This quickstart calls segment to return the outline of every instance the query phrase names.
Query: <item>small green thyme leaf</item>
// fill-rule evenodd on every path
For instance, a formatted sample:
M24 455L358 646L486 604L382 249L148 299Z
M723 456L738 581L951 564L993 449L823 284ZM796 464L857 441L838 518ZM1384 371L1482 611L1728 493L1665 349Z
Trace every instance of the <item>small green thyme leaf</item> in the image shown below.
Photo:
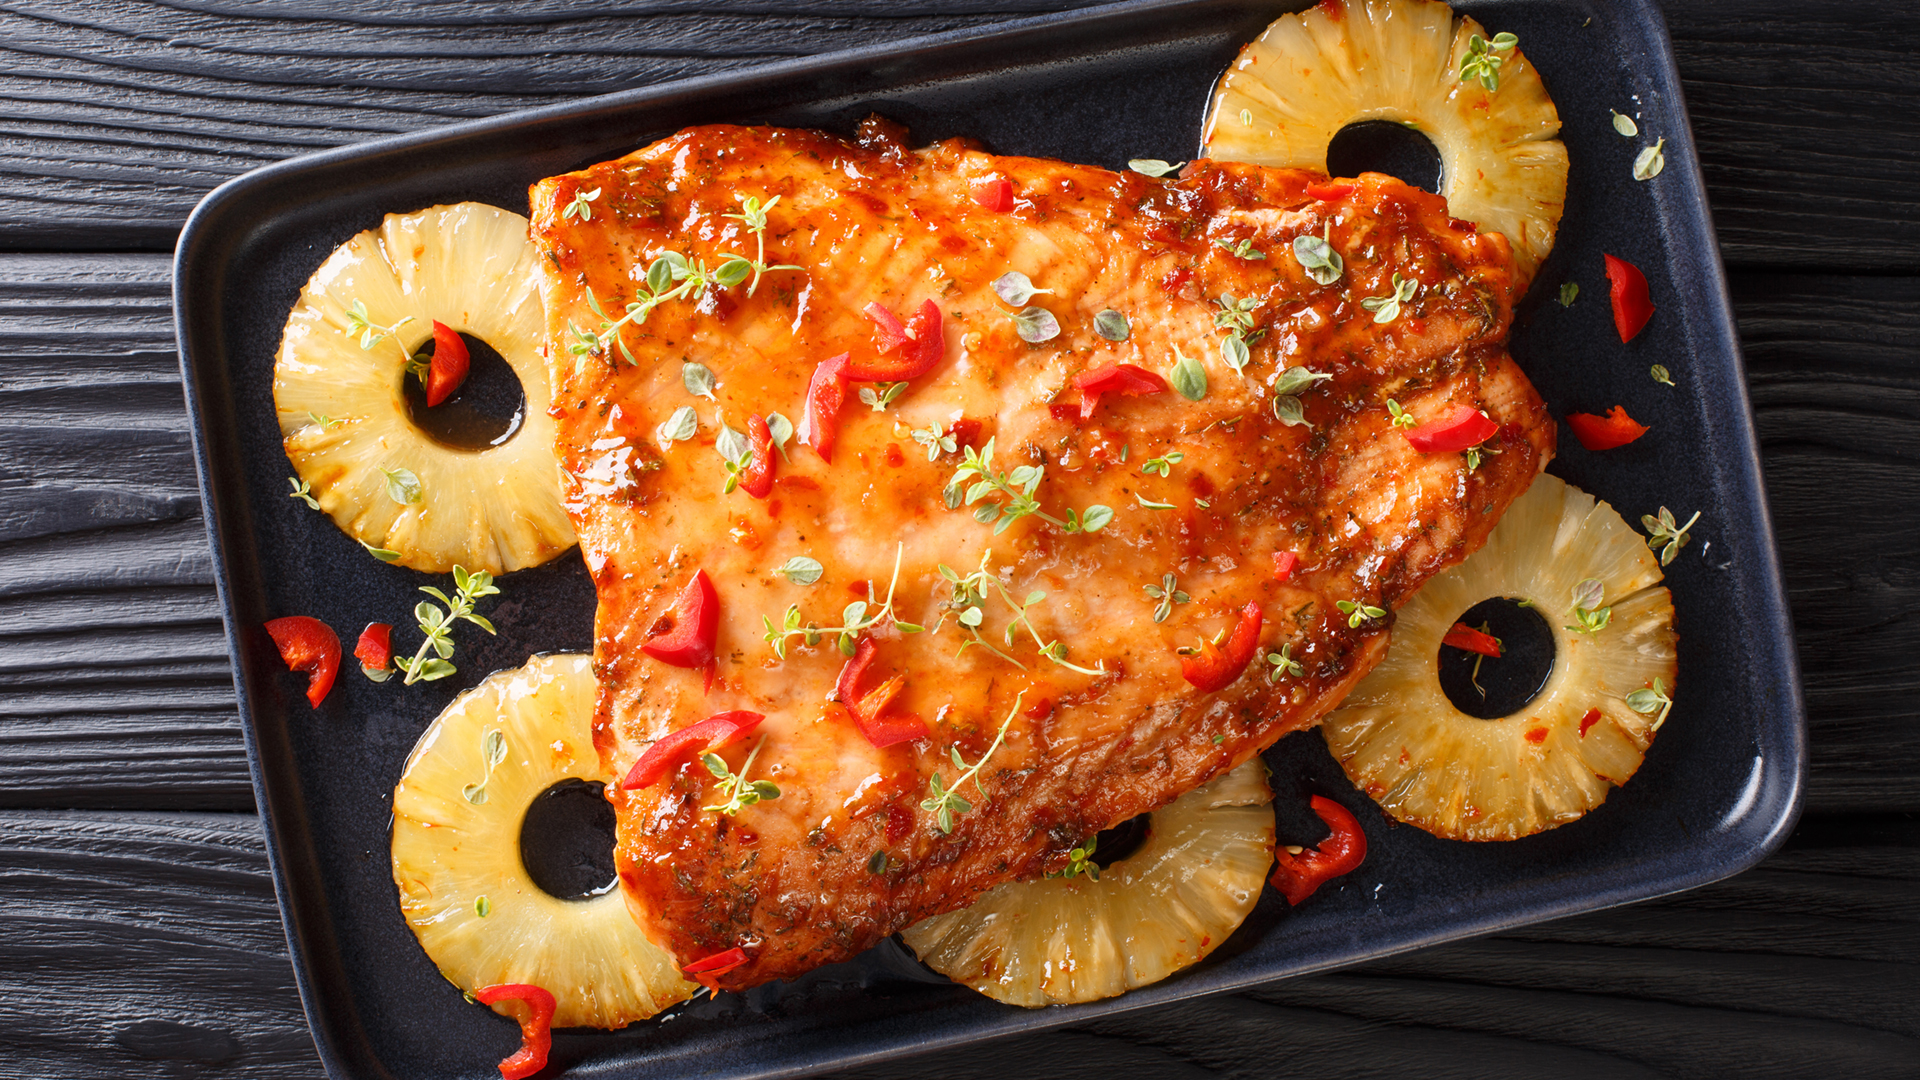
M718 401L714 391L717 384L717 378L711 368L699 362L689 361L682 364L683 385L688 393Z
M1637 181L1647 181L1659 175L1664 170L1665 160L1663 150L1665 140L1662 136L1655 144L1642 150L1634 161L1632 176Z
M475 898L474 909L476 915L481 918L485 918L489 916L491 912L491 905L489 899L485 895L481 895Z
M698 419L695 411L691 405L683 405L676 409L669 419L658 426L655 433L655 437L663 451L670 449L673 443L692 439L698 432Z
M1036 288L1028 276L1015 270L1002 275L992 283L993 290L1002 301L1013 307L1021 307L1027 305L1034 295L1051 293L1053 290Z
M592 220L592 203L600 197L602 189L596 188L589 192L580 191L562 212L563 219L570 220L577 219L584 223Z
M1667 368L1659 364L1653 364L1650 370L1650 375L1655 382L1671 387L1675 385Z
M1174 353L1176 362L1169 375L1169 383L1188 400L1199 401L1207 395L1208 381L1205 367L1196 359L1185 357L1176 346Z
M1295 238L1292 245L1295 258L1312 280L1321 285L1329 285L1339 280L1344 272L1344 262L1341 256L1333 250L1330 241L1330 221L1323 236L1317 237L1307 234Z
M858 398L876 412L883 412L909 387L907 382L894 382L861 387Z
M1630 692L1625 699L1626 704L1636 712L1646 715L1658 713L1651 727L1651 731L1658 731L1669 715L1673 702L1663 684L1662 680L1656 677L1653 681L1650 689L1643 688Z
M302 501L309 507L316 510L321 509L319 502L311 493L310 484L303 479L289 477L288 480L291 490L288 496Z
M809 557L803 556L796 556L789 559L775 571L797 585L808 586L817 583L823 575L824 569L821 563Z
M1562 284L1559 289L1558 296L1558 301L1562 307L1569 307L1575 302L1580 290L1579 283L1570 281Z
M400 559L400 553L394 550L376 547L363 541L357 541L372 555L381 562L392 563Z
M1148 499L1144 496L1136 492L1134 495L1140 506L1147 509L1175 509L1174 504L1155 501Z
M1128 318L1120 311L1110 308L1101 311L1094 318L1095 331L1103 338L1113 341L1126 341L1131 333Z
M1612 117L1612 126L1619 135L1630 138L1637 136L1639 132L1638 124L1631 118L1616 111L1610 110Z
M1007 316L1015 323L1018 335L1022 340L1031 344L1043 343L1058 336L1060 332L1059 323L1052 313L1038 306L1029 306Z
M1642 524L1648 534L1648 545L1659 552L1659 559L1662 566L1669 565L1690 539L1689 530L1701 517L1701 512L1695 512L1685 524L1676 524L1675 515L1663 505L1657 517L1653 515L1643 515Z
M1170 163L1166 161L1157 159L1131 159L1128 163L1128 168L1137 173L1156 178L1163 177L1177 170L1182 163Z
M1304 404L1300 397L1293 395L1278 395L1274 400L1272 408L1276 419L1288 426L1312 426L1304 419Z
M382 468L380 471L386 476L386 490L389 497L393 502L403 505L408 505L420 502L424 496L419 479L411 470L400 468L390 470Z
M1293 366L1282 370L1271 386L1276 394L1287 395L1297 395L1311 388L1319 382L1332 379L1331 375L1316 373L1304 366Z

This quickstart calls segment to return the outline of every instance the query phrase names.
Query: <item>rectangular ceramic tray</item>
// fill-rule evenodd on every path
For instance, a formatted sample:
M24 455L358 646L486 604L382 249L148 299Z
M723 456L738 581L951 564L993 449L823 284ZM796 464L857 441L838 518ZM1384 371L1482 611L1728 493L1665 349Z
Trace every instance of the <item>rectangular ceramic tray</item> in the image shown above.
M895 942L795 981L696 1003L620 1032L566 1032L555 1037L555 1067L606 1077L785 1077L1151 1006L1697 886L1749 867L1784 837L1795 815L1804 767L1804 724L1787 614L1764 501L1743 373L1698 167L1662 20L1652 0L1497 0L1459 5L1495 31L1515 31L1557 100L1573 167L1559 243L1519 312L1511 348L1557 415L1623 404L1654 433L1623 449L1590 455L1563 432L1555 473L1615 504L1631 522L1662 505L1705 514L1669 574L1681 637L1676 709L1637 777L1584 820L1516 843L1465 845L1392 824L1348 784L1316 731L1290 736L1270 751L1282 840L1312 841L1306 795L1325 792L1358 811L1370 839L1366 865L1295 912L1269 890L1245 926L1203 964L1116 1000L1034 1012L1001 1006L929 973ZM332 1077L489 1077L518 1034L442 981L402 921L387 863L391 788L419 731L461 689L538 651L590 649L595 595L576 553L508 578L490 613L501 635L461 634L458 677L402 690L345 672L322 709L311 711L260 627L271 616L308 613L347 633L373 619L404 624L426 576L375 562L325 518L292 501L271 401L271 369L283 321L301 285L334 246L392 213L458 200L481 200L524 213L529 182L622 154L690 124L727 120L847 131L872 111L908 124L916 141L971 135L992 150L1123 168L1127 159L1191 157L1212 83L1240 46L1291 5L1228 0L1146 0L602 97L312 155L264 168L219 188L195 211L179 243L175 282L178 331L210 532L257 791L299 984L322 1060ZM1623 347L1610 323L1601 252L1644 267L1659 311L1644 334ZM1629 178L1636 150L1664 135L1667 168L1650 183ZM1637 116L1643 138L1623 139L1610 127L1610 109ZM1583 288L1570 309L1550 298L1569 279ZM1674 372L1673 389L1647 377L1654 361Z

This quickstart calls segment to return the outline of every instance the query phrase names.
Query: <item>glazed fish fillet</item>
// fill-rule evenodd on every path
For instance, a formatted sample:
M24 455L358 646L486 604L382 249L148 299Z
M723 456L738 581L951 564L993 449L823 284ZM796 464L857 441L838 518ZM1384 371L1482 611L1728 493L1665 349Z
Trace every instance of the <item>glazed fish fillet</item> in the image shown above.
M739 949L716 985L739 990L849 957L923 917L961 907L992 885L1062 869L1076 843L1216 777L1330 710L1385 652L1392 608L1475 549L1553 454L1553 421L1504 348L1516 286L1507 241L1450 218L1440 198L1376 174L1333 185L1317 175L1201 160L1166 180L1041 159L993 156L961 140L910 151L900 131L870 120L855 142L811 131L705 126L532 189L533 235L542 255L553 398L567 503L598 591L596 740L622 774L658 739L720 712L765 714L750 736L719 751L728 772L777 785L780 797L727 808L731 788L690 753L651 785L615 792L619 881L641 926L686 964ZM852 383L837 414L802 425L816 368L841 354L871 372L929 344L892 329L931 301L941 315L932 368L897 390L882 381ZM716 661L703 669L671 666L640 647L685 632L675 597L702 570L718 594ZM712 272L735 255L779 269L686 291L609 330L647 291L648 270L670 253ZM804 430L782 448L766 498L729 484L749 418L773 414ZM1470 405L1498 427L1476 453L1415 451L1388 403L1420 423ZM1294 252L1301 236L1322 237L1344 262L1337 279L1321 285ZM848 706L890 730L919 723L918 736L877 749ZM993 283L1012 271L1043 292L1003 300ZM851 695L835 692L852 650L869 656ZM990 464L955 480L991 444ZM766 209L757 233L742 200Z

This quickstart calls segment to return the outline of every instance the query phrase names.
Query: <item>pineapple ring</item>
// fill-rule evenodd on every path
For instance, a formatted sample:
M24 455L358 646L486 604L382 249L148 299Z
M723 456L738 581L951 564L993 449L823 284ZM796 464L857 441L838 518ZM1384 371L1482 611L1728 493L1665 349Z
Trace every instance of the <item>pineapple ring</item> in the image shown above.
M553 1026L622 1027L689 997L698 987L682 978L673 957L650 941L633 920L617 887L583 900L560 900L544 892L526 873L518 838L527 805L554 784L572 777L598 784L609 782L590 730L597 689L589 655L535 655L522 669L494 674L455 700L422 734L393 793L392 869L404 918L444 977L467 993L492 984L531 983L555 995ZM501 761L488 768L489 735L497 731L504 739ZM481 784L479 803L466 793Z
M1358 121L1385 120L1411 125L1431 139L1443 162L1442 192L1453 216L1507 236L1522 291L1551 249L1565 201L1568 159L1556 110L1538 74L1518 48L1502 54L1495 92L1459 74L1473 35L1487 36L1480 24L1433 0L1330 0L1302 13L1283 16L1244 49L1218 83L1202 142L1201 156L1326 172L1328 144L1343 127Z
M1264 765L1255 758L1153 813L1143 847L1103 870L1098 880L1076 877L1009 883L987 891L970 907L925 919L901 933L907 945L933 969L1003 1003L1032 1007L1099 1000L1156 982L1204 958L1233 932L1254 908L1273 860L1274 821Z
M1670 694L1677 666L1673 605L1654 554L1612 507L1545 473L1507 512L1482 548L1459 566L1432 579L1397 612L1388 655L1322 723L1327 742L1351 780L1397 819L1442 837L1461 840L1511 840L1565 824L1588 813L1636 772L1664 717L1630 709L1625 696L1660 679ZM1477 719L1456 709L1440 687L1437 659L1442 638L1462 614L1488 596L1528 600L1554 633L1554 667L1536 698L1516 714L1493 720ZM1601 581L1612 619L1595 634L1573 631L1572 590L1587 577Z
M345 532L369 547L398 551L398 564L440 574L457 564L498 574L546 562L576 543L561 501L548 378L540 352L545 317L523 216L480 203L463 203L394 216L339 246L310 278L289 315L276 359L273 394L286 452L320 506ZM518 377L526 400L520 427L505 443L480 450L455 449L436 442L411 422L403 395L406 358L431 336L435 320L480 338L499 351ZM351 313L356 302L364 304L367 318L382 329L410 317L396 332L363 349ZM389 472L408 469L419 481L419 499L403 505L389 495Z

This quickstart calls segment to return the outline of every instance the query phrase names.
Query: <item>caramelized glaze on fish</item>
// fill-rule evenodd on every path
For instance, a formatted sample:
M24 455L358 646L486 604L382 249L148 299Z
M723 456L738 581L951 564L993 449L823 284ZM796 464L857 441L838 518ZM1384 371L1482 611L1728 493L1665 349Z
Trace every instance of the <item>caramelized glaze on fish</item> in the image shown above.
M616 161L543 181L532 190L566 498L597 590L598 747L622 773L659 737L728 709L766 714L757 730L721 752L729 770L778 785L780 797L724 814L721 781L691 755L650 786L616 793L619 881L640 924L684 963L742 950L713 983L735 990L849 957L920 918L962 906L994 884L1062 869L1074 844L1217 776L1330 710L1384 653L1391 608L1477 546L1552 455L1554 426L1505 346L1516 284L1506 239L1449 218L1442 199L1377 174L1334 185L1313 174L1201 160L1171 181L1042 159L994 156L957 139L912 152L897 129L869 120L856 142L813 131L695 127ZM858 364L890 357L870 303L903 320L931 299L943 316L938 363L891 400L873 383L875 409L849 388L830 457L789 442L766 499L729 486L721 432L775 412L799 423L817 366L845 352ZM796 606L802 626L840 627L849 603L877 610L892 588L892 617L849 639L874 643L863 691L901 678L884 715L927 734L879 750L863 735L834 689L847 660L837 634L784 636L784 659L766 639ZM676 625L675 597L697 570L714 582L719 608L715 664L704 670L663 665L640 649ZM1034 512L997 531L974 511L1011 500L997 490L950 509L949 485L966 452L993 444L992 470L1039 469ZM669 251L714 270L736 254L777 267L748 282L697 289L603 335L644 292L647 270ZM1477 455L1413 450L1388 401L1423 422L1468 404L1498 425ZM1223 688L1204 691L1183 675L1183 662L1244 637L1256 611L1258 652ZM1011 270L1028 276L1059 335L1030 343L992 283ZM1163 393L1101 395L1082 419L1086 373L1130 363L1170 382ZM1338 280L1319 285L1294 254L1295 238L1324 237L1345 262ZM1287 367L1330 376L1297 393L1301 423L1279 418L1273 386ZM1223 303L1248 308L1249 364L1230 367ZM943 823L927 802L993 748ZM1390 322L1361 301L1394 294L1396 276L1418 283ZM685 405L698 417L693 437L665 442L660 429ZM742 219L742 198L774 199L762 237ZM687 363L717 375L711 399L688 392ZM1127 339L1102 337L1095 318L1107 309L1125 314ZM776 572L795 556L821 564L812 585ZM1079 522L1098 505L1113 513L1097 533L1048 522ZM1182 355L1205 369L1204 394L1192 382L1171 374Z

